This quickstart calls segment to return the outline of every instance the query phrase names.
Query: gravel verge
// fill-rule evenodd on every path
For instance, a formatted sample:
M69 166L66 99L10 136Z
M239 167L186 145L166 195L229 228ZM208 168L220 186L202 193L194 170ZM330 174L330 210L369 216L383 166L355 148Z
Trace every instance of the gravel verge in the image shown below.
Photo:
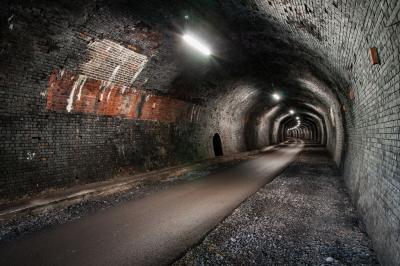
M342 181L333 163L322 149L311 147L306 147L297 160L280 175L249 198L242 204L201 242L176 261L173 265L379 265L378 261L370 240L364 231L363 226L356 214Z

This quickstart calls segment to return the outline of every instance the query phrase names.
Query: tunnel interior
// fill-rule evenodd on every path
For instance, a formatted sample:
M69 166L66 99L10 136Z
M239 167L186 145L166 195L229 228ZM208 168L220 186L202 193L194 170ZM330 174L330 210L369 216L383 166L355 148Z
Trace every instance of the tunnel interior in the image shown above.
M385 263L390 264L400 259L400 206L399 123L400 75L399 52L400 30L398 26L400 2L394 0L352 1L289 1L233 0L175 1L147 0L88 1L62 0L6 1L0 11L0 101L1 139L0 144L1 200L5 202L49 189L70 186L80 182L92 182L108 179L124 169L149 170L257 149L295 139L324 146L338 167L354 204L362 218L380 256ZM209 45L210 55L203 55L188 45L181 37L190 33Z

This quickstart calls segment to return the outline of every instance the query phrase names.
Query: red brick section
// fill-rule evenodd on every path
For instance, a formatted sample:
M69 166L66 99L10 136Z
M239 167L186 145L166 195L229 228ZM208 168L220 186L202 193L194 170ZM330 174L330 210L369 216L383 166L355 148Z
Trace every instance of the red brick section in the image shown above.
M120 117L130 119L148 120L164 122L177 122L181 121L194 122L193 110L198 110L197 106L191 103L170 97L149 94L141 90L125 86L114 84L107 84L107 82L89 78L77 75L67 70L64 71L54 70L49 77L49 82L47 102L47 110L68 112L68 105L72 113L89 113L104 116Z

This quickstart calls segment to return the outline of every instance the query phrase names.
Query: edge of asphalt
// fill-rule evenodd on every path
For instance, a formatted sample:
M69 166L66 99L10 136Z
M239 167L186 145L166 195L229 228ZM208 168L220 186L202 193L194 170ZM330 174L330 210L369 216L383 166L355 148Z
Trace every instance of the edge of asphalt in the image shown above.
M19 215L30 214L38 214L50 210L68 206L81 202L81 201L103 196L114 194L132 189L143 181L148 180L161 181L170 178L182 176L195 170L204 169L218 164L251 159L251 157L260 153L266 152L279 146L285 143L282 143L270 146L263 149L244 152L222 157L207 159L201 161L174 166L139 174L124 176L104 181L94 182L68 188L63 188L52 191L46 191L41 194L35 195L31 197L17 200L13 202L0 205L0 220L7 220Z

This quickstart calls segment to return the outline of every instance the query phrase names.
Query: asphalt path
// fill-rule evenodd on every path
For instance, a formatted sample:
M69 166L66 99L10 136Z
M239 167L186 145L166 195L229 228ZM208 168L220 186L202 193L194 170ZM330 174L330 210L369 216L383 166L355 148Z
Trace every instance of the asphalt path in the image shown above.
M0 244L0 265L158 265L169 264L184 253L187 249L199 242L206 234L214 228L226 217L231 214L238 205L281 172L294 160L305 144L299 140L292 142L269 147L252 159L200 179L189 181L172 187L164 191L158 192L138 200L129 201L108 209L102 210L78 220L35 233L9 243Z

